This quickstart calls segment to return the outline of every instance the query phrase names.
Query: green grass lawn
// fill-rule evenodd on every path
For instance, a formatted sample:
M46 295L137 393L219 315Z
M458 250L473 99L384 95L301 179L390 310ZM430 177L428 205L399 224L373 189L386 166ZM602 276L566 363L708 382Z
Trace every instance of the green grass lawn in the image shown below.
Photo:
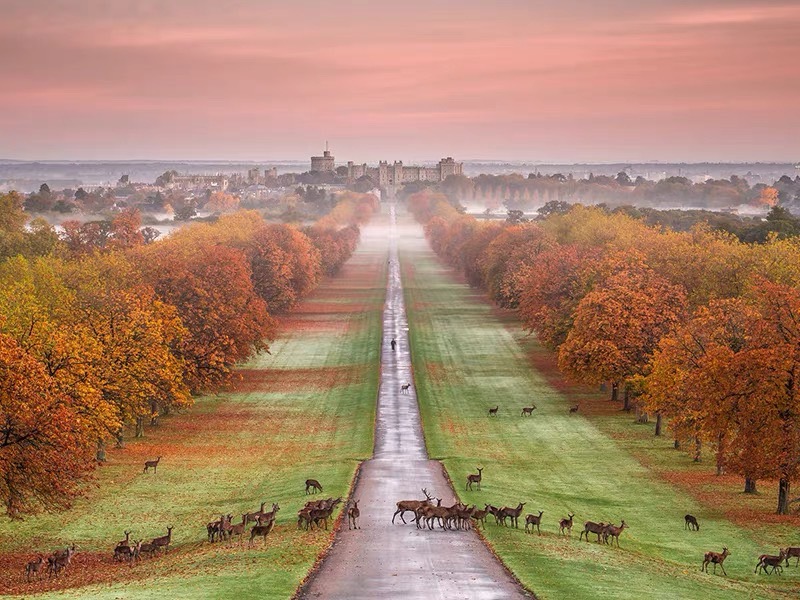
M671 458L687 466L682 454L664 449L669 440L654 440L644 427L633 425L630 416L602 417L599 423L580 415L569 415L567 409L573 399L560 391L532 366L527 354L533 341L513 332L479 294L454 278L417 239L405 242L401 255L415 377L429 454L444 463L461 498L467 503L509 505L526 502L524 513L543 511L543 536L525 535L524 531L498 527L490 516L485 536L506 565L540 598L746 598L797 597L800 592L800 571L790 566L781 577L752 574L758 555L777 551L778 542L800 541L785 524L746 529L727 519L721 508L700 503L683 488L668 483L638 459L649 453L665 462ZM585 520L619 522L623 519L631 526L620 536L621 549L577 541ZM724 545L733 553L725 563L729 578L699 572L705 550L721 551ZM482 491L464 492L465 478L479 466L484 467ZM576 514L572 539L558 536L558 521L570 511ZM694 513L701 521L701 532L684 532L683 514ZM534 401L538 408L530 418L520 417L521 408ZM499 404L498 418L487 417L487 409ZM636 432L628 437L619 433L626 428Z
M23 522L0 521L0 567L6 592L33 594L47 590L47 583L20 586L23 561L34 551L48 552L74 541L80 551L68 577L70 589L46 592L36 597L129 598L289 598L330 541L330 533L296 531L296 511L309 498L304 495L304 480L313 476L324 485L324 496L346 496L358 463L372 454L375 401L378 387L382 308L385 291L385 250L359 250L340 277L328 281L288 319L279 339L271 345L271 355L263 354L242 367L242 378L227 392L201 399L185 414L164 418L160 427L148 429L145 439L128 441L126 450L109 452L109 462L99 470L96 482L70 511L30 518ZM206 542L205 524L223 513L232 513L238 522L243 512L255 510L262 501L280 503L277 525L265 546L250 550ZM149 538L164 534L166 525L174 525L173 546L167 556L142 562L132 569L111 564L111 550L126 528L134 531L130 539ZM142 462L163 455L157 474L142 475Z

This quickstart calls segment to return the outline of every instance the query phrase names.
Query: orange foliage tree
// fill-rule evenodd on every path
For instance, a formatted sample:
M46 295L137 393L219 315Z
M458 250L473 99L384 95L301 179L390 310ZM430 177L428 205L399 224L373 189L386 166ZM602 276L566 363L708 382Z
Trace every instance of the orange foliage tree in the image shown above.
M685 292L681 287L673 285L647 267L640 257L630 257L614 268L615 272L586 295L575 308L573 325L559 351L559 366L569 377L588 383L612 382L612 390L625 383L625 410L629 410L629 389L634 377L643 375L651 357L661 338L668 333L681 321L685 308Z
M29 355L9 336L0 333L0 444L0 497L9 516L13 518L42 509L66 508L79 491L79 483L90 473L94 463L94 440L86 423L59 390L41 363Z
M251 280L251 270L245 253L241 250L217 244L210 240L191 244L190 237L147 247L137 260L146 280L155 290L160 299L176 308L179 316L188 333L175 349L176 355L186 363L186 378L191 390L196 391L207 389L226 381L235 363L249 357L252 352L268 349L266 341L272 337L275 323L268 313L266 302L257 295Z
M223 213L237 211L240 202L238 198L225 192L216 191L211 194L209 199L205 206L206 209L212 212L218 212Z
M285 312L293 307L317 286L321 277L321 261L319 251L308 237L293 227L286 225L267 225L256 231L247 249L252 271L252 279L255 291L264 300L272 312Z
M744 476L748 483L748 491L753 491L755 479L774 477L779 479L778 514L787 514L791 483L797 476L800 451L800 397L796 383L800 365L800 323L796 320L800 310L800 290L763 281L748 298L712 302L709 307L701 307L690 321L663 339L653 359L652 371L646 379L645 403L652 409L662 411L672 420L677 431L692 434L698 442L705 439L715 446L718 472L727 467Z

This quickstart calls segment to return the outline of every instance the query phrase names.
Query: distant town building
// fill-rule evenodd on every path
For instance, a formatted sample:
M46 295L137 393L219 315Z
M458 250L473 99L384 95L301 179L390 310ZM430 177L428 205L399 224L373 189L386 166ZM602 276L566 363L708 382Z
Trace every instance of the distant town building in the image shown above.
M327 172L325 171L331 172L335 170L335 159L329 151L327 141L326 143L326 148L324 151L322 156L311 157L311 171Z
M178 188L182 189L199 188L209 188L223 191L227 189L229 184L229 177L223 174L211 175L189 174L187 175L176 175L172 177L167 186L169 188Z
M352 161L346 162L348 182L352 182L366 175L373 179L377 185L388 190L392 195L396 188L408 182L425 181L440 182L452 175L463 175L463 163L457 162L451 157L447 157L440 160L436 166L430 167L412 165L407 167L402 161L395 161L391 164L386 161L380 161L377 167L370 167L365 163L357 164ZM311 171L335 171L334 157L330 153L327 144L323 156L311 157Z

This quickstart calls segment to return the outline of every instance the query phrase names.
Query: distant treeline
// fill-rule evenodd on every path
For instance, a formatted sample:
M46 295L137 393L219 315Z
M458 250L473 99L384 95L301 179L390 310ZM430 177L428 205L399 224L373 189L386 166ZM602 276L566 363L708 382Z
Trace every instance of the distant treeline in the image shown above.
M771 206L780 205L800 209L800 176L793 178L784 175L770 186L760 183L752 186L743 178L734 175L729 179L712 179L697 184L684 177L669 177L659 181L647 180L640 176L633 180L623 171L615 177L591 175L582 180L560 174L549 175L531 174L526 177L520 174L498 175L481 175L471 178L464 176L451 176L440 184L421 182L405 185L404 197L426 189L443 192L453 201L470 204L483 204L488 210L509 209L528 211L552 201L588 204L604 203L610 206L631 205L642 207L680 207L713 209L717 210L745 205L758 206Z
M279 318L315 289L323 276L336 273L356 249L360 228L379 207L373 195L343 194L331 212L312 226L302 228L265 222L256 212L236 212L214 222L187 225L163 241L152 242L142 230L138 211L127 209L106 223L67 223L61 236L41 220L28 226L20 194L0 195L0 499L11 518L41 509L68 506L110 442L121 444L128 425L139 435L162 414L191 405L192 394L218 389L227 382L235 364L268 347Z
M800 312L800 237L768 235L763 243L745 243L730 234L699 223L686 232L653 226L627 213L597 207L550 205L551 210L534 222L484 221L461 213L444 194L418 193L408 199L409 209L423 225L433 250L500 306L516 310L525 328L535 333L542 344L557 353L559 369L570 379L591 384L609 383L614 401L621 393L624 409L636 409L639 421L655 415L657 436L662 433L662 418L667 418L676 446L685 448L699 461L704 449L711 449L719 473L729 470L746 478L746 491L754 491L756 480L778 480L778 513L788 513L790 486L800 472Z

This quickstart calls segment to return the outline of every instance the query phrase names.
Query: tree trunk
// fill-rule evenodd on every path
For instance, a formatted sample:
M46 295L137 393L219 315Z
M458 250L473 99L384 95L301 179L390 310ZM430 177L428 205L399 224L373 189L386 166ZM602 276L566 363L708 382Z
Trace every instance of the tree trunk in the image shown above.
M681 443L680 439L676 436L674 439L674 449L680 449L681 447Z
M700 462L701 458L702 442L699 437L695 437L695 452L693 460L695 462Z
M138 416L136 420L135 438L139 438L143 437L144 433L144 417Z
M96 453L96 460L99 462L106 462L106 454L105 445L103 441L99 440L97 444Z
M124 430L121 426L117 431L115 435L116 443L116 448L124 448Z
M630 391L628 386L626 385L624 389L623 400L623 410L629 413L631 409L630 400Z
M618 401L618 387L619 387L618 383L614 381L615 382L611 382L611 401L615 402Z
M778 504L777 509L777 514L785 515L789 513L789 504L790 482L786 477L780 479L779 484Z
M716 455L716 475L721 476L724 472L724 463L725 441L724 435L719 435L717 448Z
M655 435L656 436L661 436L662 430L662 416L660 412L656 413Z
M745 481L744 493L753 494L757 493L756 484L756 480L746 476Z

